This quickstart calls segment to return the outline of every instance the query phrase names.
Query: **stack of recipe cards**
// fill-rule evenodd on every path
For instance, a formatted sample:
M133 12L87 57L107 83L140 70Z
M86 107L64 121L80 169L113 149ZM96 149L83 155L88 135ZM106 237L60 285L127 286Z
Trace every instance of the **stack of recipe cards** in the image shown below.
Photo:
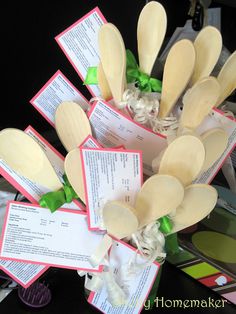
M0 268L22 286L27 288L50 267L66 268L76 270L80 276L85 276L85 289L89 291L88 302L102 312L108 314L137 314L141 312L159 272L160 265L165 259L165 237L199 221L210 214L217 201L217 192L209 185L236 144L236 120L212 104L208 112L200 109L192 117L190 113L198 107L189 108L193 102L207 95L200 89L207 90L204 80L187 90L191 77L189 69L187 78L179 78L180 71L170 72L183 61L172 58L185 55L187 60L192 60L190 68L194 69L195 51L194 44L186 39L171 48L167 59L169 78L164 77L162 88L160 81L143 72L130 53L125 51L121 35L113 24L107 22L100 10L96 7L56 37L56 41L84 83L90 70L96 71L97 82L86 85L93 97L89 102L59 69L30 101L34 107L56 131L59 138L67 153L65 158L30 125L26 130L7 129L0 132L0 174L8 181L26 198L27 202L9 201L6 208L0 241ZM139 17L139 29L147 30L146 24L154 16L154 22L159 21L155 14L160 14L163 25L163 36L157 42L159 49L165 34L166 18L164 8L157 1L151 1L144 8ZM130 85L125 82L130 64L134 65L136 72L147 81L158 85L159 90L142 90L136 81ZM103 53L107 51L106 38L113 38L109 44L116 44L118 61L108 62ZM190 131L181 119L184 115L189 118L202 116L202 122ZM174 91L177 95L167 112L159 117L169 93ZM100 83L104 83L113 97L103 97L101 84L99 85L99 74L104 75ZM206 82L218 86L215 78L207 77ZM49 180L56 182L57 189L49 188ZM149 38L150 31L144 36L137 34L140 40ZM183 113L181 107L183 93L185 102ZM122 70L112 68L118 64L122 65ZM113 57L111 53L105 53L106 58ZM166 88L169 82L173 82L170 89ZM149 45L139 45L146 50ZM51 171L45 172L46 164ZM140 60L146 54L139 54ZM16 151L16 146L21 152Z

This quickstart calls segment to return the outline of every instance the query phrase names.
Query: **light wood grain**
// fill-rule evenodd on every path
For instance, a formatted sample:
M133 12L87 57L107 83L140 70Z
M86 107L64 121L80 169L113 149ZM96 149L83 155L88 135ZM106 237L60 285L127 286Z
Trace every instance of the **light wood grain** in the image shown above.
M77 103L70 101L66 102L62 102L57 108L55 115L55 125L57 134L63 145L68 152L74 149L80 145L84 141L87 136L92 134L91 130L90 123L87 116L81 107Z
M190 40L184 39L174 44L171 48L168 54L164 67L163 79L162 84L162 89L160 105L159 118L164 118L169 115L180 96L186 87L192 75L195 63L195 50L193 44Z
M205 159L202 170L205 171L210 168L221 155L222 155L226 148L228 143L228 136L227 132L223 129L217 128L213 128L201 134L201 139L204 145L206 154Z
M183 98L183 110L181 114L180 121L180 128L187 128L193 130L197 128L201 124L204 119L210 112L216 104L218 98L220 94L220 85L215 77L208 77L199 80L193 87L186 92Z
M126 55L125 46L122 37L119 31L112 23L107 23L102 25L99 31L98 38L100 57L101 63L112 94L115 103L119 103L122 99L123 94L126 86Z
M154 64L158 54L161 47L166 33L167 23L167 18L166 13L164 7L160 3L155 1L151 1L145 5L141 12L139 16L137 28L138 57L140 69L146 74L150 75Z
M131 235L133 233L137 231L139 223L137 218L136 211L134 208L125 203L118 201L108 201L103 208L103 219L104 225L110 235L114 236L119 239L121 239Z
M183 201L180 206L176 210L176 214L171 218L173 223L173 228L170 233L174 233L181 230L186 228L200 221L204 218L209 215L214 208L216 204L218 195L216 189L209 185L205 184L193 184L185 188L184 197Z
M139 222L139 227L141 228L149 223L153 222L159 218L168 214L179 206L183 199L184 195L184 189L182 185L178 179L172 176L168 175L161 175L157 174L152 176L146 180L141 189L138 193L135 204L135 209L136 209Z
M218 81L220 84L221 89L220 96L217 102L217 106L218 106L235 90L236 86L236 50L227 60L226 62L219 73L217 77Z
M205 157L205 149L203 144L201 140L196 136L187 134L177 137L174 141L169 144L164 153L160 162L159 170L159 174L166 174L171 175L179 179L181 183L185 186L189 185L200 173L204 163Z
M112 94L107 80L102 66L101 61L98 66L97 71L98 84L101 94L102 98L105 100L110 100L112 98Z
M86 204L85 192L82 168L82 163L80 153L80 149L76 148L72 150L66 155L64 164L65 172L70 183L73 188L81 200Z
M2 159L15 171L21 175L36 183L48 188L48 189L53 191L62 188L62 184L56 174L52 166L40 145L30 136L21 130L12 128L8 128L0 131L0 159Z
M196 53L196 60L194 69L193 74L191 80L191 85L195 84L198 80L205 77L210 75L216 64L219 58L222 48L222 38L221 34L218 29L212 26L205 26L199 33L194 41L194 45Z

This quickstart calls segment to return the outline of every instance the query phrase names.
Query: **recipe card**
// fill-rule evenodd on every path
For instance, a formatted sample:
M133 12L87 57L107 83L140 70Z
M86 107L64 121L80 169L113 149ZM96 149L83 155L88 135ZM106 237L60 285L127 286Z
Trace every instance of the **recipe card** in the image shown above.
M100 28L106 21L106 20L101 12L98 7L96 7L76 22L61 33L55 37L55 39L78 74L84 82L89 67L94 67L98 66L100 59L99 55L98 38L98 32ZM98 85L86 85L90 92L94 96L100 96L100 91Z
M167 145L166 139L163 135L157 134L137 123L104 101L97 101L88 113L94 137L105 147L113 147L123 145L128 149L141 150L143 154L143 170L145 174L150 175L154 174L152 170L152 161Z
M143 179L142 172L142 155L140 151L135 151L120 149L105 149L101 148L95 149L81 147L81 156L84 180L85 186L86 202L88 213L88 223L90 229L103 229L101 216L102 214L102 208L107 201L118 200L134 206L135 199L138 192L141 188Z
M0 269L1 269L7 274L15 281L25 288L29 287L32 283L36 281L49 267L44 265L31 264L20 262L13 261L9 260L0 260Z
M102 266L92 267L89 261L89 259L96 249L102 239L103 235L93 232L88 230L86 213L79 211L75 211L63 209L59 209L53 214L48 210L39 206L21 202L9 202L7 207L3 230L0 249L0 258L4 259L20 261L63 268L78 269L89 271L102 271Z
M110 314L136 314L140 313L147 299L157 275L159 270L159 264L155 262L148 266L144 267L145 260L136 250L127 244L121 241L114 241L110 252L109 265L116 282L123 290L126 297L125 305L113 307L110 303L105 283L99 292L91 292L87 301L103 313ZM139 268L134 266L135 264L141 267Z
M57 108L61 102L66 101L72 101L76 103L80 106L86 111L90 106L88 101L73 85L62 73L59 69L50 79L40 90L30 101L30 102L41 115L55 128L55 113Z
M37 203L43 194L44 194L50 191L46 188L30 180L19 174L8 166L3 160L0 160L0 174L8 181L23 195L32 203ZM34 138L41 147L47 156L53 167L56 173L63 183L62 177L64 173L64 157L48 142L36 131L30 126L24 131L29 135ZM77 200L73 200L70 204L64 204L63 208L79 210L85 210L84 206Z

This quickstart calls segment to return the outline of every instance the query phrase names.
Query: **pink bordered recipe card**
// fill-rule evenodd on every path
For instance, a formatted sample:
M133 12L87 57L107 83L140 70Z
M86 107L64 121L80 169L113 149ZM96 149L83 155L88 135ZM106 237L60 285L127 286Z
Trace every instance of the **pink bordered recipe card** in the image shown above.
M91 267L89 259L102 239L103 235L88 230L86 213L79 211L75 211L63 209L59 209L52 214L49 210L38 205L34 205L27 203L10 201L7 207L2 234L0 249L0 258L4 259L63 268L78 269L88 271L98 272L102 271L102 266Z
M98 7L96 7L61 33L54 38L80 77L84 81L89 67L94 67L98 66L100 58L99 56L98 39L98 32L101 26L106 23L106 19L101 12ZM86 85L92 96L100 96L100 91L98 85Z
M55 112L60 103L64 101L72 101L76 103L82 107L85 111L89 109L90 105L88 101L77 89L65 76L59 69L49 80L30 101L30 102L39 113L55 128Z
M101 217L102 213L102 208L108 200L117 200L125 202L131 205L134 205L137 192L140 190L143 182L142 155L141 151L131 150L106 148L88 148L80 147L83 175L85 187L86 201L88 213L88 222L90 230L104 230Z
M29 287L32 283L36 281L46 270L48 270L49 266L19 262L11 260L1 260L0 258L0 269L1 269L7 274L15 281L25 288Z

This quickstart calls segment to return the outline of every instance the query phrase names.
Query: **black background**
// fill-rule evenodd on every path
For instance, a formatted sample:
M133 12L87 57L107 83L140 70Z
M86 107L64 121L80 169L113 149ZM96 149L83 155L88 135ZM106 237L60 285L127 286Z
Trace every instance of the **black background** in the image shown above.
M115 24L119 29L124 38L125 45L136 53L136 29L138 16L145 2L140 0L100 1L70 1L27 1L9 2L1 8L1 97L0 129L7 127L15 127L23 129L30 124L40 133L53 129L32 106L29 101L58 69L89 99L90 94L53 38L96 6L100 8L107 20ZM88 305L83 295L83 279L79 279L76 271L56 269L51 268L45 279L53 293L52 303L42 310L30 310L19 301L16 290L8 296L0 305L0 313L7 314L40 313L61 314L88 313L99 313ZM195 281L167 263L165 262L158 295L167 299L206 299L210 297L216 299L220 296ZM189 0L161 1L167 12L168 22L167 37L171 36L176 26L183 26L188 16ZM235 9L223 5L222 18L222 31L224 43L230 51L235 50L235 24L236 18ZM159 308L151 311L157 313L209 313L226 314L236 313L235 307L228 305L223 309L177 309Z

